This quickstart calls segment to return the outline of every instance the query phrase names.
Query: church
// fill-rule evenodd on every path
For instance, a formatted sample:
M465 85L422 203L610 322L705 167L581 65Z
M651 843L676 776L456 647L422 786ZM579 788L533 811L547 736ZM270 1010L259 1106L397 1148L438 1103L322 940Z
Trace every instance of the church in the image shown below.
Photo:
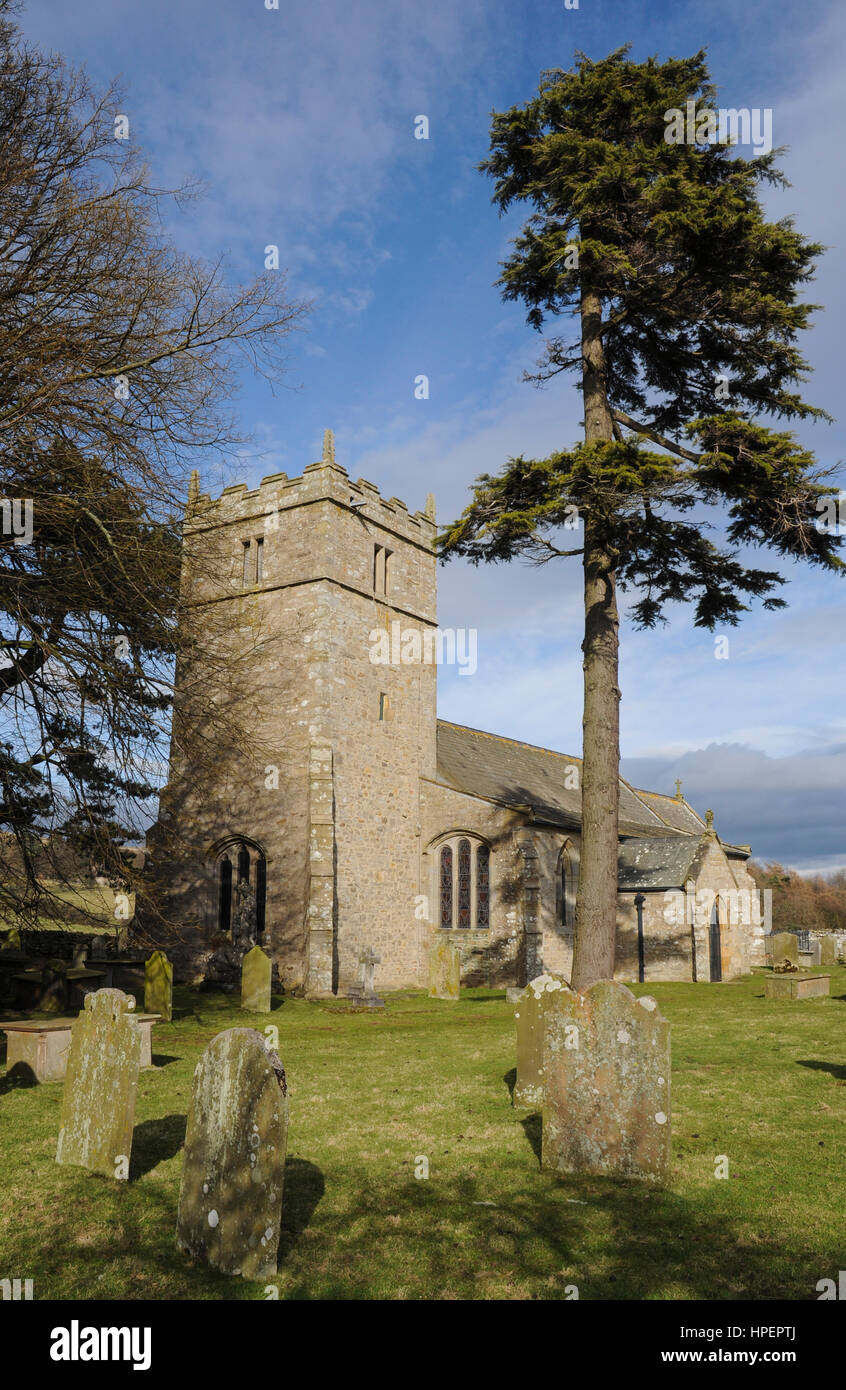
M172 930L167 943L183 979L212 980L256 940L270 954L279 986L314 999L346 994L359 981L363 952L377 954L376 991L426 986L430 946L445 937L459 944L465 985L520 986L544 970L570 978L580 851L580 758L437 718L437 664L445 642L437 627L434 499L415 512L365 479L354 482L335 460L332 433L326 431L322 458L295 478L273 473L252 490L239 483L212 500L192 477L184 526L183 590L196 627L195 653L178 670L169 776L148 841L151 868ZM729 981L763 960L764 924L747 864L751 847L726 844L683 796L643 791L621 779L616 979ZM206 715L191 708L236 716L244 735L197 753Z

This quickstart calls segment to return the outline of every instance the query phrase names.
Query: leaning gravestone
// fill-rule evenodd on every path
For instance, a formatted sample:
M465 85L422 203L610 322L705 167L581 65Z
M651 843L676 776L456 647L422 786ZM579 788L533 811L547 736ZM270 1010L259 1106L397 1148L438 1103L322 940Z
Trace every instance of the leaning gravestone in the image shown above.
M440 940L432 945L429 956L429 997L448 1000L458 1000L460 996L460 949L448 940Z
M581 994L565 989L554 995L545 1020L542 1168L565 1172L666 1179L670 1169L670 1024L660 1015L655 1000L647 996L636 998L623 984L602 980Z
M145 963L145 983L144 1006L145 1012L161 1015L164 1020L170 1022L172 1017L173 966L164 952L155 951Z
M288 1126L288 1101L285 1074L277 1054L266 1049L263 1037L254 1030L237 1028L221 1033L210 1043L195 1069L178 1209L177 1246L187 1254L224 1273L262 1280L276 1274Z
M272 961L257 944L244 957L242 967L242 981L241 1004L242 1010L257 1013L269 1013L271 1009L271 987Z
M56 1162L75 1165L116 1178L128 1179L142 1041L138 1020L132 1016L136 999L116 989L103 989L85 995L84 1008L72 1025L70 1051L66 1070Z
M517 1055L516 1078L513 1094L513 1104L518 1107L533 1107L541 1105L543 1100L543 1046L545 1018L552 999L558 991L569 988L564 982L548 974L542 974L528 984L521 993L515 1012L517 1031Z
M792 964L798 965L798 939L795 933L791 932L772 933L768 943L773 963L780 962L786 958L790 960Z

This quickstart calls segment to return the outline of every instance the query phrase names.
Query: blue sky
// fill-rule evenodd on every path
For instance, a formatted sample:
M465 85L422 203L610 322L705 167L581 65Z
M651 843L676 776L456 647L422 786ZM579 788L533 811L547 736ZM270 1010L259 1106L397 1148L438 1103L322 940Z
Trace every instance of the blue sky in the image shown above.
M560 0L377 0L314 0L269 11L261 0L28 0L20 22L28 37L86 67L98 85L121 73L126 93L122 107L160 185L201 177L207 196L168 218L173 239L196 255L226 257L234 279L260 272L266 244L278 244L292 293L315 302L307 327L292 340L288 375L275 390L245 374L237 410L253 438L236 473L251 484L276 469L295 475L319 455L323 428L334 428L339 462L417 509L432 490L442 522L461 511L473 478L519 452L540 457L580 437L580 397L569 380L538 391L520 380L543 345L517 305L502 303L493 283L521 214L499 219L476 163L487 154L490 111L531 98L543 68L571 65L576 48L596 58L631 40L634 57L685 55L705 46L722 106L772 108L774 143L791 147L781 161L793 187L766 195L772 217L794 213L802 231L830 247L808 297L827 306L803 346L814 370L804 394L837 416L842 392L844 296L843 83L846 10L825 0L701 4L583 1L572 11ZM669 791L678 775L693 805L713 807L722 837L752 844L757 856L815 870L846 866L846 738L843 582L797 570L784 613L752 613L730 636L729 660L716 660L712 635L695 630L681 609L667 628L643 635L624 622L621 668L623 772L639 783ZM478 629L478 674L440 673L441 715L574 754L581 746L580 573L576 560L539 570L520 565L474 570L452 563L440 572L440 625ZM825 463L844 459L844 423L798 431ZM208 459L203 484L213 490L223 481L218 461ZM430 399L414 400L414 378L424 372L430 379ZM414 139L414 118L429 119L429 140Z

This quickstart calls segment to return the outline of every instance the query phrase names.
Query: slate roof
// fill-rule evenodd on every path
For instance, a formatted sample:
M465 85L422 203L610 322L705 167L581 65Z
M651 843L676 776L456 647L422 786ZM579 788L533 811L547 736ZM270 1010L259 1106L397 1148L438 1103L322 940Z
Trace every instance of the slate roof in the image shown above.
M566 829L581 828L581 790L567 786L569 768L576 767L581 781L581 759L439 719L437 733L438 779L454 789L512 806L530 806L534 819ZM620 835L658 836L663 841L676 838L696 848L705 823L687 804L661 794L640 792L620 778Z
M683 888L700 845L700 837L675 835L666 837L630 838L621 841L618 858L618 887L627 891Z

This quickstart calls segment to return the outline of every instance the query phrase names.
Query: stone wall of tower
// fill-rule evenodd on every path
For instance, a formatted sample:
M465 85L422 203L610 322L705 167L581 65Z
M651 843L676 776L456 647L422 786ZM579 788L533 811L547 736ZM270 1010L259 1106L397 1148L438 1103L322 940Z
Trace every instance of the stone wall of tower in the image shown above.
M370 945L383 954L385 986L417 982L416 934L395 913L396 900L418 890L418 773L435 765L435 666L422 664L374 665L372 633L398 623L402 631L432 627L435 621L434 519L422 513L413 516L399 499L384 500L365 479L354 484L329 455L294 480L277 473L250 491L245 484L226 489L217 501L195 494L186 527L185 589L193 605L200 653L196 662L181 672L178 699L180 717L190 708L192 690L204 692L188 734L174 737L168 786L162 797L159 823L148 839L170 918L178 923L183 973L198 979L210 954L223 943L217 932L216 848L229 837L242 837L260 847L267 859L266 947L274 956L283 986L298 989L319 978L316 994L354 980L360 950ZM201 716L208 699L234 724L231 738ZM386 593L376 547L388 553ZM260 540L263 572L256 580L255 559Z

